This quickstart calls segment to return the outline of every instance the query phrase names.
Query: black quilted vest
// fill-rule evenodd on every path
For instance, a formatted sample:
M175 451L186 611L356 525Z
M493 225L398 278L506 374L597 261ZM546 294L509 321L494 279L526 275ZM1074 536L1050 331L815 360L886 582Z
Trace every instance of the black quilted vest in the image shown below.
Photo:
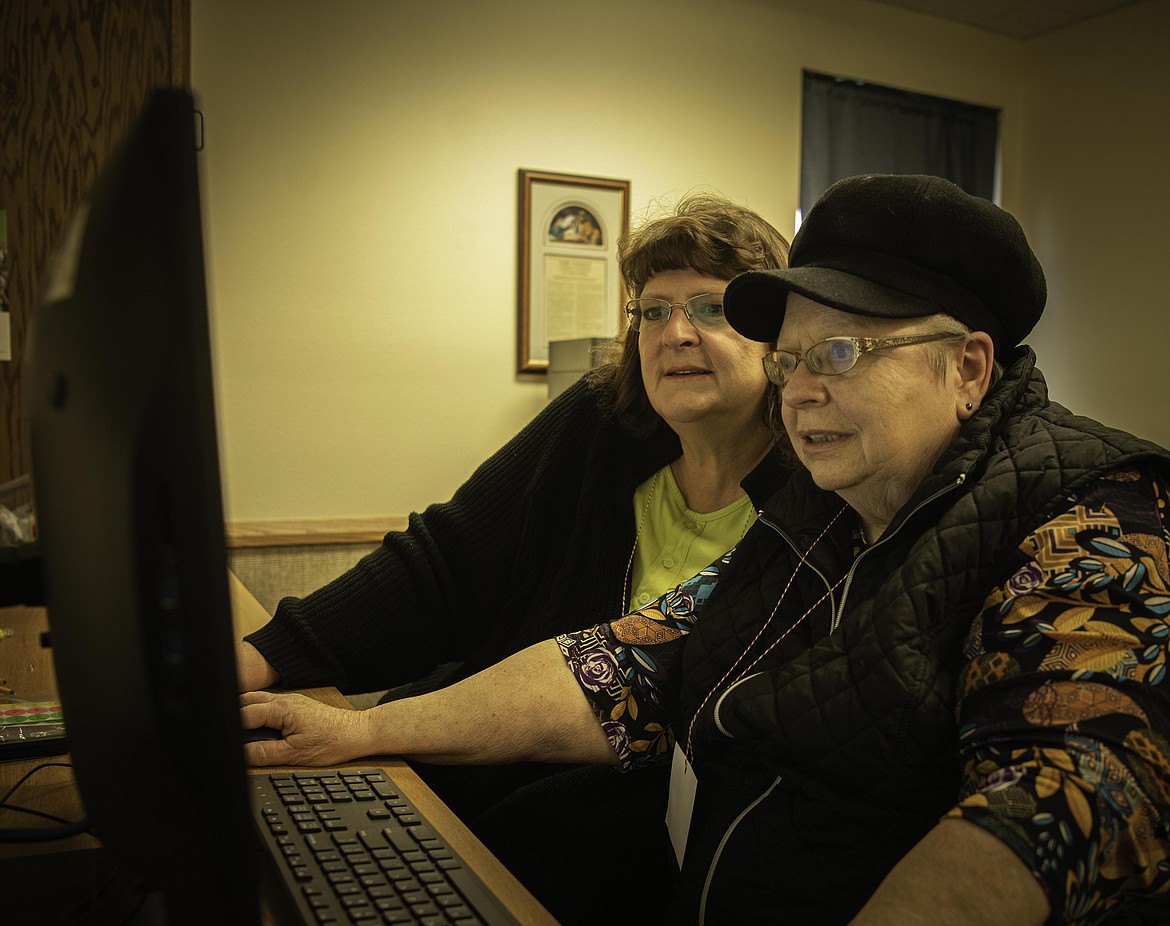
M1037 527L1068 507L1091 478L1129 464L1154 465L1170 475L1170 453L1051 404L1031 350L1024 349L881 540L854 559L852 511L844 511L797 570L798 560L844 505L837 495L819 490L802 471L777 494L736 552L688 640L684 656L681 740L697 712L692 739L699 790L673 922L827 924L847 923L890 869L955 803L959 779L955 706L961 644L985 597L1006 578L1006 555ZM754 641L795 571L794 582L764 633Z

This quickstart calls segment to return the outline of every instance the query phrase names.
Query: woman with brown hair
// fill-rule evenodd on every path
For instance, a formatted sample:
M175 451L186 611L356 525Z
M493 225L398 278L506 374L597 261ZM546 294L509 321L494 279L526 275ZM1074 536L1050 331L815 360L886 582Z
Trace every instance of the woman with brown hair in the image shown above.
M450 685L550 635L578 631L654 599L734 546L755 520L756 512L787 478L787 457L777 444L777 389L765 377L760 360L772 345L747 339L733 330L722 316L722 292L740 272L785 267L789 243L755 212L712 195L691 195L668 214L650 220L619 242L619 261L629 295L628 326L615 342L612 357L561 394L460 487L449 502L431 505L343 576L305 598L282 600L272 621L238 645L241 689L333 685L348 693L388 690L396 698ZM631 838L656 844L665 804L665 777L659 772L623 777L608 769L518 765L481 768L419 768L430 784L563 923L589 918L581 897L566 895L583 846L565 832L557 807L572 805L575 833L580 835L582 802L594 808L596 826L619 816Z

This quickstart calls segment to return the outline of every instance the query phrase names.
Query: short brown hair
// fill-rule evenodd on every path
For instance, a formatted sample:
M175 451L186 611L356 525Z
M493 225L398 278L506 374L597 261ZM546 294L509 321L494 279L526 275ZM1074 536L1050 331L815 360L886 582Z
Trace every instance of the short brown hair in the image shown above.
M647 281L656 274L672 270L694 270L702 274L729 281L744 271L787 267L789 241L754 211L713 194L695 193L683 197L669 213L653 219L623 236L618 243L619 266L629 297L639 297ZM641 373L637 333L626 328L615 340L603 363L589 374L591 384L611 392L609 401L620 422L633 433L645 437L662 421L649 403ZM779 407L778 396L769 396L767 425L780 436L784 428L770 411ZM769 391L778 389L769 383Z

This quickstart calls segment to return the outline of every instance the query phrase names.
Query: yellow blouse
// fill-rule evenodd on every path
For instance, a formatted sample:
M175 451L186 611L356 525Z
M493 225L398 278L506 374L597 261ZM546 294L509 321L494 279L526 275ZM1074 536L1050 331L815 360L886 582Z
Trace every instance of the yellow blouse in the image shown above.
M698 513L688 508L674 478L672 468L668 465L636 488L633 501L636 523L640 524L635 545L632 572L632 592L628 610L640 608L694 575L739 542L758 515L749 497L745 495L730 505L711 513Z

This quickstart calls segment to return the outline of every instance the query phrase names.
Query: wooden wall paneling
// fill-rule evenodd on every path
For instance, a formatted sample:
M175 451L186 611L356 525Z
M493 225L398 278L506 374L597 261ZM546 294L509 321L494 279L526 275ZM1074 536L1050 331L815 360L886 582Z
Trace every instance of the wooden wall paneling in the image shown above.
M53 244L108 155L130 125L153 87L190 84L190 0L0 0L0 209L7 209L13 361L0 362L0 485L29 472L27 437L21 414L21 362L40 281Z

